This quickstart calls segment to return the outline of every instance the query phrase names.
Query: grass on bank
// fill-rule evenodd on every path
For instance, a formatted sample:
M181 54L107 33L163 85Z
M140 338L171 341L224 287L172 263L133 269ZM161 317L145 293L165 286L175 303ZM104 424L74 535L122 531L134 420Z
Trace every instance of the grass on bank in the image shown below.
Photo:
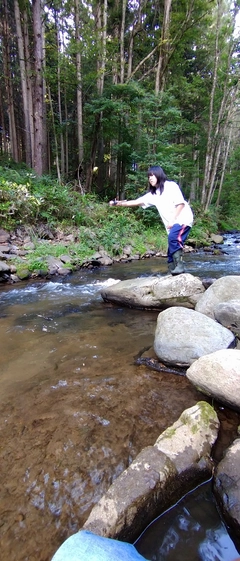
M102 228L98 226L90 229L82 226L64 229L65 234L73 234L75 241L66 243L48 240L39 240L34 233L31 237L31 239L36 248L27 251L26 262L25 267L22 258L15 257L13 261L17 268L17 273L22 269L27 268L31 273L42 270L47 270L47 257L51 256L58 257L68 254L76 268L92 257L98 250L103 249L107 252L109 256L117 257L123 254L125 246L131 245L132 253L143 255L151 249L165 252L167 248L167 240L165 232L162 228L146 229L140 233L136 227L136 218L130 216L124 227L123 227L120 219L120 227L118 232L118 220L116 214L113 220L109 220ZM66 267L70 266L66 262Z

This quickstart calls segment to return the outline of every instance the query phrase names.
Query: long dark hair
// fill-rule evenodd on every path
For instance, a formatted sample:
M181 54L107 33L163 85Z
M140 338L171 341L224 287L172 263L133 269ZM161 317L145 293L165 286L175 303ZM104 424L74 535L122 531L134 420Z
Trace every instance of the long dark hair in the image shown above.
M160 166L151 166L148 170L147 174L149 179L149 176L154 175L157 177L157 183L155 187L151 186L149 182L149 189L152 194L156 194L156 189L158 188L160 189L160 193L161 195L164 189L164 182L166 181L167 177L163 170Z

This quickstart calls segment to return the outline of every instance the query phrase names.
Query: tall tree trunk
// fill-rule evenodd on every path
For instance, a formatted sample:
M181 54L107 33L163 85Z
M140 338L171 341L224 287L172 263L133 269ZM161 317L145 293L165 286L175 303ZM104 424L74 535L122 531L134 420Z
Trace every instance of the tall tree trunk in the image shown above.
M75 0L75 35L77 48L76 57L76 65L77 87L77 123L78 145L78 164L81 165L83 160L84 155L83 146L83 121L82 98L82 72L81 65L82 67L81 54L81 36L80 29L81 31L80 18L80 0Z
M203 180L201 204L205 206L207 197L207 191L209 183L212 161L213 154L212 149L213 121L214 103L215 94L217 83L217 75L219 63L219 55L220 57L219 48L219 40L220 26L221 18L220 5L221 0L217 0L218 11L217 14L216 32L215 45L215 50L214 65L212 86L211 90L209 111L208 124L208 130L207 145L205 163L204 179Z
M125 33L125 28L126 12L127 0L122 0L122 16L120 32L120 83L123 84L124 82L125 58L125 49L124 45Z
M195 147L197 144L199 140L197 134L193 140L193 161L195 165L194 166L194 173L193 178L191 182L190 189L190 201L194 201L197 200L197 193L199 185L199 151Z
M107 0L103 0L103 3L98 3L96 11L96 24L98 36L99 51L99 55L97 59L97 90L100 97L103 93L105 76L106 58L106 49L107 27Z
M219 186L217 199L216 203L216 207L220 207L220 201L222 189L225 173L228 157L231 143L233 128L233 123L231 122L229 131L228 132L228 138L224 145L224 156L222 166L220 181Z
M99 96L101 96L103 92L105 75L106 57L106 43L107 21L107 0L104 0L102 6L100 1L97 3L96 14L96 25L98 34L99 54L97 61L97 72L98 70L97 87ZM93 172L96 159L97 149L100 148L100 152L103 152L103 148L100 144L104 141L100 138L102 118L102 113L98 113L95 118L95 122L91 152L90 162L88 166L86 180L86 191L90 192L92 188Z
M222 135L219 143L216 144L215 147L214 153L212 153L211 158L212 162L211 167L211 173L210 171L208 190L206 203L205 206L206 211L209 207L212 201L213 195L216 187L217 171L218 166L220 159L221 151L224 144L223 137ZM222 131L223 135L225 131Z
M170 19L170 15L172 0L164 0L164 8L162 28L161 35L159 55L156 75L155 86L155 91L156 95L161 91L163 91L165 82L164 75L169 48L169 37Z
M142 21L142 12L146 4L146 0L140 0L136 17L136 21L133 24L130 30L129 29L130 35L128 49L128 62L127 77L127 81L129 80L132 74L133 68L133 61L134 43L134 39L137 35L142 29L143 28Z
M68 126L66 126L65 139L65 170L66 176L68 176L69 170L69 153L68 130ZM64 107L65 121L67 124L68 120L68 110L66 96L66 89L65 87L64 94Z
M11 70L11 59L10 46L9 42L11 37L11 34L9 22L9 16L8 5L7 0L3 0L3 7L4 9L2 25L3 31L3 60L5 84L7 96L7 100L9 123L10 148L12 157L15 161L19 160L17 140L16 124L15 120L14 103L13 88Z
M61 41L60 37L59 22L58 13L59 12L55 11L55 22L56 32L57 54L57 81L58 103L58 111L60 130L60 151L61 155L60 160L60 165L59 167L61 171L61 177L65 172L65 154L64 150L63 127L62 111L61 86ZM58 176L59 181L61 180L59 177L59 171Z
M8 152L7 136L6 132L5 123L5 118L3 105L2 92L0 88L0 114L1 130L0 135L1 133L1 138L0 147L1 153L3 153L7 154Z
M45 101L47 97L47 89L45 76L46 72L46 57L45 34L45 21L43 15L43 7L45 0L41 0L42 16L41 20L42 24L42 41L43 63L43 143L44 147L43 154L43 170L45 174L49 170L50 172L50 168L49 153L48 146L49 142L47 126L47 112L46 105Z
M218 0L217 29L215 47L215 60L213 81L210 100L209 119L208 137L205 168L202 196L202 203L207 210L212 201L216 185L216 179L218 166L226 135L231 127L231 120L239 89L239 82L235 86L231 86L230 78L232 74L232 59L234 44L230 39L227 44L228 52L225 53L228 57L226 67L224 71L224 81L223 86L221 83L222 95L221 103L217 113L217 117L215 125L214 124L213 115L216 114L214 107L215 94L219 89L217 81L217 75L220 64L220 53L219 38L221 27L222 8L224 7L222 0Z
M55 157L57 173L59 183L61 183L61 175L59 161L58 147L58 143L56 131L54 115L52 100L51 94L50 87L48 87L48 98L50 106L50 111L52 122L54 139L55 147Z
M27 94L28 112L30 133L31 155L31 167L35 166L34 165L35 152L34 133L34 121L33 98L33 70L31 66L31 61L29 35L29 20L28 15L26 9L24 9L23 16L23 32L24 48L25 58L26 78Z
M20 72L21 78L22 94L23 102L24 124L25 151L26 157L25 155L26 162L29 167L32 167L33 164L31 148L30 122L29 113L28 93L27 84L27 73L25 64L24 47L22 28L21 23L21 19L18 0L14 0L14 4L15 18L17 34L18 47L19 61Z
M216 185L216 176L221 154L223 154L223 150L225 143L226 136L231 139L232 129L232 122L234 111L234 107L235 103L239 90L239 83L232 90L229 96L230 91L224 86L224 93L221 105L219 112L218 117L216 128L214 136L214 140L211 158L211 171L209 177L209 184L208 188L206 204L205 208L208 209L209 205L211 204ZM226 85L228 74L227 73L225 84ZM228 152L230 147L227 142ZM226 109L226 104L228 106Z
M63 108L64 118L66 125L64 129L64 134L62 135L63 139L64 164L64 171L67 177L68 177L69 169L69 152L68 131L68 112L67 97L66 80L64 76L64 81L62 87L61 85L61 89L63 89ZM63 47L63 51L64 53L66 49L65 40L65 34L63 31L61 37L61 42ZM64 28L64 22L62 18L62 31Z
M102 50L102 55L99 61L98 66L99 79L98 88L98 92L100 96L103 95L105 75L106 61L106 51L107 29L107 0L104 0L103 4L102 15L102 23L103 27L101 32ZM97 177L98 191L100 192L104 183L105 177L104 152L105 147L104 142L102 126L102 119L103 115L101 111L100 118L100 124L98 137L97 148L97 162L98 172Z
M35 75L34 102L34 130L35 134L34 137L35 144L34 157L34 168L37 174L40 175L47 171L46 161L47 157L47 142L45 125L45 118L44 95L45 89L43 77L44 62L43 43L42 11L41 6L41 0L33 0L32 4L33 12L34 49Z

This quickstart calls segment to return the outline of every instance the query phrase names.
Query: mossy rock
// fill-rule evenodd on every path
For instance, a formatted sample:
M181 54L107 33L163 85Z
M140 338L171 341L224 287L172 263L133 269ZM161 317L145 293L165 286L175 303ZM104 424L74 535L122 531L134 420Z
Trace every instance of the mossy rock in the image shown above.
M26 268L20 268L22 269L17 269L17 275L20 280L25 280L29 279L31 275L30 271Z

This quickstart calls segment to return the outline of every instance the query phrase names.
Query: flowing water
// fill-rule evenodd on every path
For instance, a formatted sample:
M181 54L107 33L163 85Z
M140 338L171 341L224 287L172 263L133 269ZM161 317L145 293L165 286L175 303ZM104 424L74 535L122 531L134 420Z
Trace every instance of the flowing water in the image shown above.
M36 281L0 287L0 339L1 343L0 366L0 540L1 559L11 561L49 561L61 542L81 527L92 508L116 477L123 471L142 448L153 443L163 430L177 420L184 409L191 406L204 397L192 387L186 378L157 373L134 364L135 357L148 348L150 357L158 312L129 309L104 303L100 295L101 286L113 280L166 272L166 259L161 258L134 262L90 271L82 270L66 278L56 278L51 281ZM218 277L230 274L240 274L240 238L230 236L225 240L223 256L215 256L202 253L186 255L187 271L200 277ZM218 461L224 450L235 437L240 420L239 414L218 406L221 429L215 456Z

